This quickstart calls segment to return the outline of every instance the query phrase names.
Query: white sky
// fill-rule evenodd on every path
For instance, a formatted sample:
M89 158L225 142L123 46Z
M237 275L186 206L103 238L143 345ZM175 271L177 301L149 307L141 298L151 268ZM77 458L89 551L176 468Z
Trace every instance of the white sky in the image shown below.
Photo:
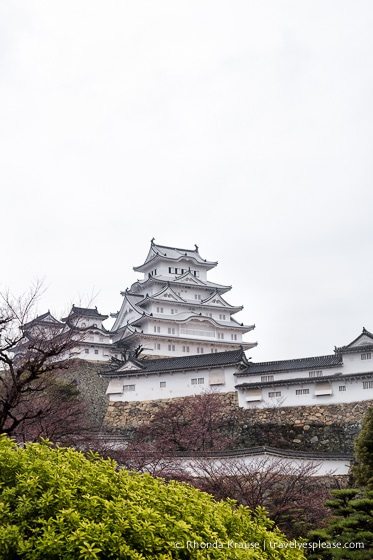
M365 327L373 332L372 264L373 4L370 0L316 0L158 1L34 0L0 0L0 76L1 286L21 293L37 278L44 278L48 288L39 305L40 314L49 308L60 318L72 304L87 304L92 297L102 314L118 310L122 299L119 293L139 277L131 268L144 261L153 235L159 244L190 248L197 243L204 258L220 262L209 278L234 287L226 297L229 303L246 306L236 318L257 328L245 337L260 344L248 353L255 362L332 353L335 345L348 344Z

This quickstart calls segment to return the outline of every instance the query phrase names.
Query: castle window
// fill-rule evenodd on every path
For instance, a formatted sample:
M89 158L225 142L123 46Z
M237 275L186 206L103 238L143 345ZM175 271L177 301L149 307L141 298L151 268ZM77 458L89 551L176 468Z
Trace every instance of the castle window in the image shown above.
M124 385L123 390L125 392L130 392L135 391L135 385L133 384L129 384L131 385Z
M204 348L202 347L197 347L197 351L198 355L199 353L203 354L204 352Z
M157 313L163 313L164 310L163 307L157 307L156 310L157 308Z
M261 382L270 382L274 381L274 376L272 375L263 375L265 376L261 376Z
M346 391L346 386L344 385L340 386L339 387L339 391L341 392Z
M85 348L85 353L88 354L89 354L89 348Z
M160 350L161 349L161 345L158 343L155 344L155 349L158 350Z
M171 351L175 351L175 345L170 345L169 343L168 348L168 350Z
M237 340L237 334L231 334L231 339L233 340Z
M200 294L196 294L194 295L195 299L200 300L201 300L201 295Z
M192 378L191 381L192 386L193 385L197 385L197 378Z
M312 378L317 377L321 377L323 376L323 372L319 370L320 371L310 371L309 373L309 377Z
M190 346L182 346L182 351L188 353L189 353L190 348L188 347Z
M175 334L175 328L173 328L169 327L168 330L168 334Z
M303 389L297 389L296 391L296 395L309 394L310 390L307 388Z
M330 383L326 382L327 383L316 383L314 393L315 396L319 396L332 395L333 393L332 386Z
M373 381L364 381L363 384L363 389L368 389L373 388Z
M245 397L246 402L262 401L262 396L261 389L251 389L246 392Z
M97 355L99 353L98 349L94 349L94 353Z
M268 396L272 398L279 397L281 396L281 391L272 391L268 393Z
M160 327L158 327L154 326L154 332L160 333Z
M204 378L198 378L198 384L204 384Z
M224 339L224 333L218 333L218 339Z
M226 315L224 314L220 314L219 317L219 319L224 320L226 319Z
M361 360L366 360L371 359L371 353L363 353L365 354L361 354Z
M166 381L161 381L160 384L160 388L165 388L166 386Z

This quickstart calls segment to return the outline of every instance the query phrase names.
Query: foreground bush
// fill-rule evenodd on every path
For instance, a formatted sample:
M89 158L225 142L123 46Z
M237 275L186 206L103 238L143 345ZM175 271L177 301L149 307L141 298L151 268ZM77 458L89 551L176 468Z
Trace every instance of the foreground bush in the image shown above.
M48 443L30 444L22 449L6 437L0 437L0 559L120 559L139 560L145 558L167 559L216 558L301 559L304 554L274 528L261 509L252 512L241 506L236 508L233 502L216 502L211 496L182 483L169 482L146 475L116 469L116 463L93 454L87 457L69 448L52 448Z

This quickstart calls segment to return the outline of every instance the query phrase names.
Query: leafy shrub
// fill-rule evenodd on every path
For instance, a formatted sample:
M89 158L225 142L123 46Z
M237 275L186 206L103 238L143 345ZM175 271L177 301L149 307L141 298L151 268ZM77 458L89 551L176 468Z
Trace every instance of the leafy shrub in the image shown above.
M113 559L137 560L151 558L161 559L220 558L301 559L304 555L278 531L260 508L253 512L230 501L216 502L211 496L183 483L169 482L146 475L117 469L116 463L93 454L84 455L70 448L53 448L48 442L28 444L22 449L3 435L0 439L0 559Z

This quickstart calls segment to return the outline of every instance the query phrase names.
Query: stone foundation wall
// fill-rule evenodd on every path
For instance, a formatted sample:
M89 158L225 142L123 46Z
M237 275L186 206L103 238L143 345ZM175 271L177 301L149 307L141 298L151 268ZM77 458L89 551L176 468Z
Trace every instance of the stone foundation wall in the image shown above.
M92 428L95 430L101 429L106 413L108 407L109 401L106 391L108 384L108 380L101 378L98 374L103 368L102 363L84 361L76 359L71 364L67 370L63 370L61 378L66 382L70 382L75 384L85 404L86 408L87 417Z
M334 405L261 409L239 409L235 393L221 394L221 407L226 411L227 419L233 415L237 418L237 447L243 447L268 446L277 448L307 451L319 451L352 453L354 439L361 429L361 423L368 408L373 405L373 401ZM167 405L168 399L155 401L139 402L109 402L104 421L104 427L105 431L116 434L129 435L140 424L149 422L159 409Z

